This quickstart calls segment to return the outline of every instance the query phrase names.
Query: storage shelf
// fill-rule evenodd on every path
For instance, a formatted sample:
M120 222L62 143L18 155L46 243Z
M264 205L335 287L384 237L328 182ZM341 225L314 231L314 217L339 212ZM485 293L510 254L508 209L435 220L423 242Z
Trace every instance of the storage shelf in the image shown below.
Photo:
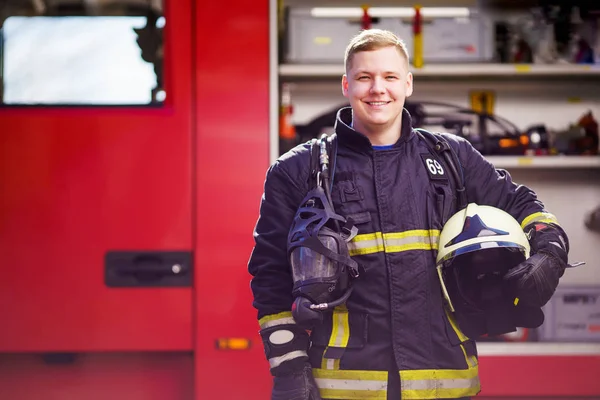
M557 169L582 168L586 169L593 168L600 168L600 156L555 156L550 155L546 156L486 156L485 158L498 168L536 168Z
M416 77L447 78L461 78L465 79L497 77L498 78L538 77L542 78L550 77L570 79L593 78L600 79L600 65L546 64L502 64L480 63L478 64L429 64L420 69L410 68ZM340 64L279 64L279 77L286 79L296 79L341 78L344 72L343 64L340 60Z

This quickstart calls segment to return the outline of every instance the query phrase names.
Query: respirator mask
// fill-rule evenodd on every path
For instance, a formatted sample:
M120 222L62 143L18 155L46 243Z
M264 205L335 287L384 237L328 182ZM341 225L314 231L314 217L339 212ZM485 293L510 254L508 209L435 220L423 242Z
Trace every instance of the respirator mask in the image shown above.
M346 301L352 292L351 280L359 275L358 264L350 257L348 243L358 232L352 221L336 213L332 205L329 184L329 160L325 139L321 139L320 148L320 170L317 174L317 185L306 195L297 211L288 236L288 254L294 282L292 295L296 298L291 308L295 322L308 329L322 320L322 312L332 309Z

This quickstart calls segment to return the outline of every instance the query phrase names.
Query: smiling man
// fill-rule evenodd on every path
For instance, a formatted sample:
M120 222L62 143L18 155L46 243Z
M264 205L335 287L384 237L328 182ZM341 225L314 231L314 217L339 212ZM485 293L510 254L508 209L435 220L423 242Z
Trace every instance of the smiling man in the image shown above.
M268 170L254 235L255 245L248 266L261 335L273 379L272 400L367 399L391 400L408 399L453 399L474 397L480 390L476 343L464 334L444 295L435 264L441 231L450 217L466 206L466 201L502 209L518 222L515 227L536 233L529 236L532 251L539 252L510 273L510 281L523 290L520 304L529 303L536 316L555 289L567 263L568 242L565 234L531 189L513 182L508 172L496 169L464 139L448 134L433 134L413 129L409 112L404 107L405 99L413 93L413 81L405 44L391 32L376 29L363 31L351 40L346 51L342 89L351 106L338 110L335 126L336 149L318 175L313 160L326 161L328 157L311 157L315 148L305 142L280 157ZM497 299L513 307L515 296ZM485 232L497 232L491 224ZM477 336L488 331L475 331Z
M357 36L347 49L345 59L345 73L342 79L342 87L344 96L348 98L353 111L353 128L368 137L373 145L391 145L395 143L400 135L402 124L402 115L405 99L412 94L413 86L413 78L409 68L408 55L405 45L392 33L385 31L372 31L371 35Z

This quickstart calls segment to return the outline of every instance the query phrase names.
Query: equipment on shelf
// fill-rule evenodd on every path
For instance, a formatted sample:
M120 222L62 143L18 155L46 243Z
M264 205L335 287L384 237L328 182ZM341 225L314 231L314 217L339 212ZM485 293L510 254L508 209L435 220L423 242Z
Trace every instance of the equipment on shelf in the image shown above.
M414 127L451 133L469 140L478 151L485 155L518 155L531 154L540 155L549 153L550 141L549 133L543 124L533 125L522 131L512 122L497 115L477 112L470 109L446 103L430 101L414 102L407 101L404 106L411 114ZM321 134L332 132L338 106L317 117L307 124L296 126L298 144L304 142Z

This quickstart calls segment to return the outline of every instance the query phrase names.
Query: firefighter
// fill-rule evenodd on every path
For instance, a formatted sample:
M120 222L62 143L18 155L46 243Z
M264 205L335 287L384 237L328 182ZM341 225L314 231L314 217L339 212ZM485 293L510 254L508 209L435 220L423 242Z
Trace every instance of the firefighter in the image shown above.
M351 40L346 50L342 92L349 99L350 107L339 109L335 124L336 150L329 160L329 170L323 167L315 190L310 144L300 145L281 156L267 171L257 224L254 231L255 244L248 266L261 335L273 380L272 400L348 399L425 399L468 398L480 392L476 343L462 332L445 300L435 263L442 228L457 209L457 185L450 171L451 165L429 146L423 136L411 126L411 117L404 107L405 99L413 93L413 82L406 45L391 32L373 29L365 30ZM531 189L513 182L509 173L495 168L465 140L452 135L441 134L459 160L465 195L471 203L495 207L508 213L528 235L533 255L509 271L503 282L512 285L521 303L540 308L552 295L567 265L568 237ZM321 153L321 161L329 159Z

